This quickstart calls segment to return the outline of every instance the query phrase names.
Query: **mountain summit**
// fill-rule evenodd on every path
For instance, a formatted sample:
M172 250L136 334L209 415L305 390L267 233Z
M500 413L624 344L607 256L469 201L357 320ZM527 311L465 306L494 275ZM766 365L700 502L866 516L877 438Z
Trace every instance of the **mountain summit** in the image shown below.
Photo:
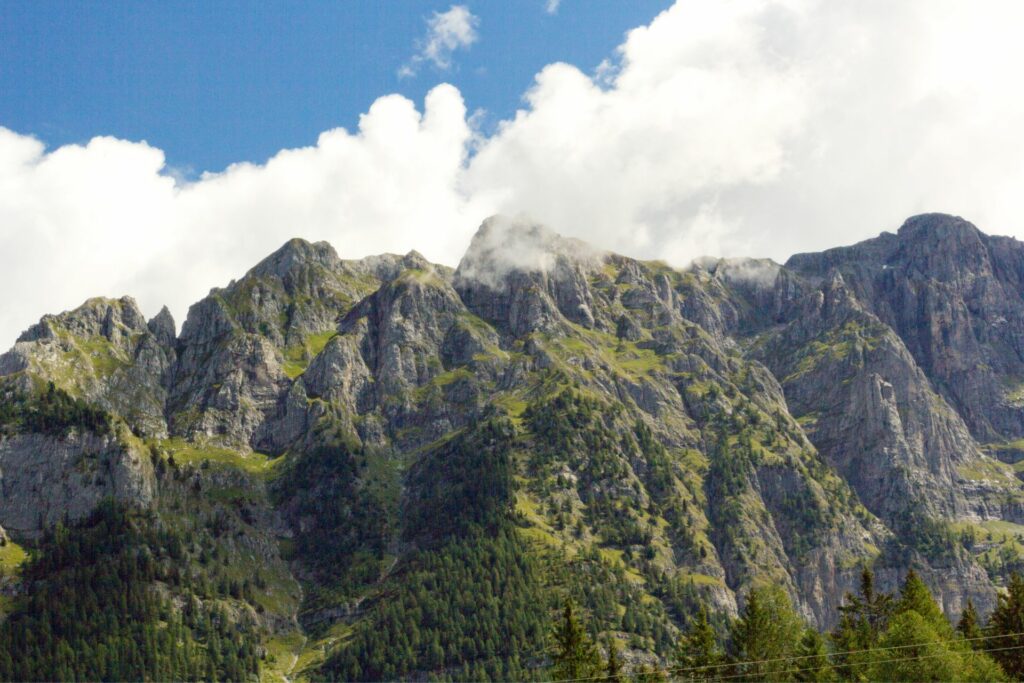
M1009 572L1024 568L1018 540L1024 532L1024 486L1017 474L1024 449L1024 243L986 235L961 218L929 213L866 242L788 260L704 259L683 270L601 251L526 220L494 216L483 223L455 271L413 253L344 261L329 244L291 240L240 278L193 305L179 333L166 310L147 322L131 299L91 299L74 311L45 317L0 358L0 524L15 543L38 544L57 523L90 526L112 503L146 516L131 528L183 533L173 582L153 568L166 593L261 643L280 666L297 656L309 677L419 678L439 670L520 679L545 640L551 602L569 595L588 612L595 629L622 641L631 662L664 658L699 605L734 616L752 586L778 584L805 618L822 629L835 625L844 596L871 565L882 589L893 589L912 565L951 617L971 602L985 614Z

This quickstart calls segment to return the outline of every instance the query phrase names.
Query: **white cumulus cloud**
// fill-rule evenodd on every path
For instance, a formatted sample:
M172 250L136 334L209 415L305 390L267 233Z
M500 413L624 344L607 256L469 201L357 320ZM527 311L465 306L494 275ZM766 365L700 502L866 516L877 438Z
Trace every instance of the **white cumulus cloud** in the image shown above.
M478 40L477 28L480 22L478 17L472 14L465 5L452 5L446 12L434 12L427 22L426 36L417 43L417 51L410 60L399 69L399 77L410 77L415 75L423 63L429 63L441 71L451 69L453 51L462 48L467 48Z
M1024 62L1024 45L1014 34L1024 19L1024 4L1010 1L909 0L837 3L826 0L690 0L676 3L648 25L630 32L615 56L590 75L569 64L553 64L540 71L522 109L482 146L467 172L466 185L475 196L485 195L504 212L524 212L564 232L625 253L683 263L699 254L768 256L783 260L796 251L827 248L893 229L908 215L925 211L959 213L992 233L1024 235L1024 203L1018 189L1024 181L1024 93L1014 85L1016 66Z
M240 164L185 184L165 167L163 152L142 142L103 138L50 150L28 135L0 128L0 348L44 313L75 307L90 295L135 295L149 315L167 302L180 322L189 304L244 271L291 236L330 240L344 257L417 249L433 260L455 265L480 221L496 212L526 216L602 248L683 265L700 254L786 258L793 253L843 244L896 228L908 214L940 210L963 215L990 233L1024 235L1024 93L1017 85L1017 67L1024 62L1024 44L1015 34L1024 21L1024 5L1013 0L865 0L852 4L824 0L685 0L631 33L595 73L561 62L540 70L519 111L486 137L476 130L457 89L446 84L433 89L421 106L395 94L379 98L362 117L357 130L327 130L313 147L281 151L264 165ZM432 47L428 36L419 52L443 65L475 29L467 9L461 27Z
M44 313L70 309L90 296L132 294L150 316L167 302L180 323L188 307L215 286L223 286L293 236L329 240L343 255L356 256L389 251L403 253L415 248L434 260L449 261L465 247L482 217L493 211L458 190L471 134L461 96L453 86L440 85L428 94L421 114L408 99L395 95L379 98L361 118L358 131L332 130L321 134L315 146L281 151L264 165L240 164L182 186L164 173L164 154L146 144L99 137L82 146L68 145L47 153L37 140L0 128L0 293L0 346L7 348L19 332Z

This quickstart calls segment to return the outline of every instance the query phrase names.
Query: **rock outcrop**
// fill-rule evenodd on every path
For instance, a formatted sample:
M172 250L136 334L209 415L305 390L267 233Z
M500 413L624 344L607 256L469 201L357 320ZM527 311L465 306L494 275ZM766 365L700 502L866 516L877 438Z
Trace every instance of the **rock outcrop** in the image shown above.
M110 436L100 436L87 432L74 432L62 438L33 432L0 438L0 523L16 535L31 538L39 536L45 529L60 521L75 521L88 515L100 501L109 498L134 504L146 505L154 499L153 467L148 456Z
M268 426L285 412L292 379L306 368L332 335L343 313L356 301L380 286L370 267L341 261L332 247L324 242L313 244L295 238L249 271L243 278L224 289L217 289L191 308L178 341L178 358L169 383L167 410L172 433L186 438L210 440L236 447L279 450L286 445Z
M837 269L862 303L898 334L935 387L960 414L977 440L983 443L1018 439L1024 432L1024 244L1009 238L987 236L964 219L940 214L927 214L908 219L896 234L888 233L859 244L815 254L796 255L787 262L787 268L809 277L822 278Z
M159 437L168 434L164 411L166 399L165 378L176 358L173 342L173 321L168 313L158 316L163 328L157 327L158 334L153 332L133 299L126 297L118 300L99 298L89 300L75 310L55 316L48 315L20 336L13 349L0 357L0 376L16 375L23 389L29 390L37 383L53 383L73 396L81 398L122 417L140 433Z
M515 492L500 500L534 550L587 559L561 567L568 575L590 562L616 575L661 632L674 635L684 601L700 599L734 614L750 587L765 579L783 585L808 620L829 627L864 563L875 565L881 586L895 587L907 566L915 565L952 615L969 599L988 610L1012 559L997 566L985 558L1012 545L993 530L1024 531L1024 489L1011 464L1024 424L1024 244L985 235L961 219L931 215L912 218L898 231L851 247L793 257L786 265L751 259L702 259L685 270L599 251L527 221L491 218L482 225L456 270L430 263L416 252L343 262L328 244L290 241L239 279L192 306L179 334L166 308L147 322L130 299L96 299L69 313L45 317L0 358L0 376L28 395L53 385L111 414L117 437L72 430L63 438L13 426L0 436L0 522L16 534L33 535L59 519L81 517L105 496L158 506L164 499L149 470L167 453L244 469L274 454L276 513L252 474L205 476L194 462L174 474L179 487L241 489L261 506L234 503L262 549L270 535L291 535L288 545L333 542L338 567L363 566L342 603L317 606L316 620L363 618L362 600L384 590L393 567L437 540L448 521L422 512L474 501L431 500L469 494L461 467L479 457L506 457ZM313 581L326 571L300 552L291 569ZM465 441L496 419L502 426L484 442Z

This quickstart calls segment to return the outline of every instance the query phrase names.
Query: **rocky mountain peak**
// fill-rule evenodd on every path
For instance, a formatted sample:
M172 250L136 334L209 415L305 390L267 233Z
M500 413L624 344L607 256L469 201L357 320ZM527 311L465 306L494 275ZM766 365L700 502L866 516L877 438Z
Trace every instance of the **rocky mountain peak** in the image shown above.
M543 225L523 219L496 215L485 220L474 236L456 271L456 278L463 280L473 280L498 290L509 274L516 273L534 274L558 278L575 268L593 269L599 267L604 257L603 253L582 241L561 236Z
M988 275L992 273L991 259L985 235L972 224L962 218L943 214L925 214L909 218L897 232L898 247L889 259L893 265L904 267L912 278L933 278L942 281L953 281Z
M965 240L981 240L985 235L974 225L961 217L940 213L927 213L913 216L905 220L896 235L904 240L915 240L929 236L944 240L950 239Z
M556 327L563 318L589 328L595 325L594 308L589 283L590 276L601 268L607 255L579 240L563 237L542 225L519 218L494 216L484 221L454 273L454 286L470 310L487 320L495 322L518 338L532 331Z
M847 247L839 247L818 253L796 254L787 261L786 267L803 274L821 278L826 276L831 269L838 268L848 276L855 275L854 280L863 280L867 275L891 270L911 279L954 281L992 273L991 256L988 243L990 239L971 223L959 217L936 212L912 217L906 220L896 233L884 232L878 236Z
M283 279L298 267L304 265L319 265L330 270L337 268L341 262L334 248L328 243L323 241L312 243L300 238L293 238L254 267L251 272L256 275L263 277L273 276L279 279Z
M1016 398L1024 372L1024 303L1020 285L1024 271L1024 245L1011 238L989 237L963 218L942 214L926 214L909 218L896 234L884 233L874 239L816 254L794 255L786 267L814 281L827 277L834 270L840 273L860 304L890 326L902 339L917 362L948 401L960 411L976 438L988 443L1024 437L1024 405Z
M55 315L46 315L37 323L24 332L16 341L25 342L56 338L59 329L78 337L88 337L101 336L112 342L117 342L122 335L136 334L147 330L145 318L133 298L126 296L119 299L99 297L90 299L74 310Z
M421 254L415 250L410 250L402 259L402 266L406 269L417 269L422 270L433 269L433 265Z
M415 249L403 255L388 253L367 256L355 261L346 261L344 265L356 272L370 276L382 283L393 281L406 271L432 271L446 278L450 275L451 269L430 262Z
M26 386L31 386L32 381L49 382L73 396L82 398L125 418L138 432L157 435L165 433L163 376L174 359L174 325L169 313L155 318L157 330L169 320L170 332L162 339L150 329L135 300L130 297L115 299L97 297L88 300L76 309L56 315L47 315L23 334L13 349L0 357L0 376L26 372L19 379Z
M172 315L167 306L163 306L157 315L152 318L148 321L147 326L150 331L162 345L169 347L174 345L177 333L176 328L176 324Z

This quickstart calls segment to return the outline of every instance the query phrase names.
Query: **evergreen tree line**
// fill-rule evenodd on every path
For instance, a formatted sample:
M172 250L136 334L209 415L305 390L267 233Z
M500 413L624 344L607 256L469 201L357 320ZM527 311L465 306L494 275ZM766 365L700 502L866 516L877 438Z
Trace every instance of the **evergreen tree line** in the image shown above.
M629 672L616 643L608 639L600 649L573 605L568 602L552 630L550 680L622 681L626 680L745 681L984 681L1024 680L1024 579L1015 574L986 624L982 624L970 600L955 626L948 621L919 576L911 569L897 595L876 591L872 572L865 568L857 594L846 594L838 625L826 635L808 626L794 609L785 591L777 586L757 587L748 593L739 616L722 629L715 626L704 606L689 620L666 669L649 664L634 665Z
M436 550L423 552L393 577L393 587L372 608L372 618L363 623L344 647L327 664L323 672L332 679L348 681L409 679L418 680L526 680L542 675L543 649L550 612L542 577L516 533L506 530L492 536L480 532Z
M365 462L368 455L363 448L341 443L316 447L292 462L274 485L275 501L293 518L307 521L295 533L295 553L306 560L306 565L316 577L331 582L334 589L347 594L356 593L360 586L377 578L389 533L387 512L381 503L361 481L361 462Z
M361 623L347 643L326 663L322 673L337 680L524 680L540 675L544 654L535 644L544 642L551 609L543 579L544 573L513 525L510 513L513 489L510 455L514 430L507 419L489 415L430 454L410 474L402 538L421 547L394 568L379 599L366 607L370 617Z
M113 432L110 414L71 396L50 381L45 391L30 395L17 392L9 392L0 399L0 435L9 435L24 432L40 433L55 436L65 436L72 430L89 431L102 436Z
M226 600L202 600L192 591L194 576L180 568L190 560L183 550L186 544L178 533L161 524L155 513L130 509L107 500L88 519L71 527L59 524L42 539L21 572L26 593L15 601L11 615L0 625L0 680L28 681L75 680L117 681L138 680L221 680L242 681L255 678L259 670L259 639L251 627L241 625L229 612Z

